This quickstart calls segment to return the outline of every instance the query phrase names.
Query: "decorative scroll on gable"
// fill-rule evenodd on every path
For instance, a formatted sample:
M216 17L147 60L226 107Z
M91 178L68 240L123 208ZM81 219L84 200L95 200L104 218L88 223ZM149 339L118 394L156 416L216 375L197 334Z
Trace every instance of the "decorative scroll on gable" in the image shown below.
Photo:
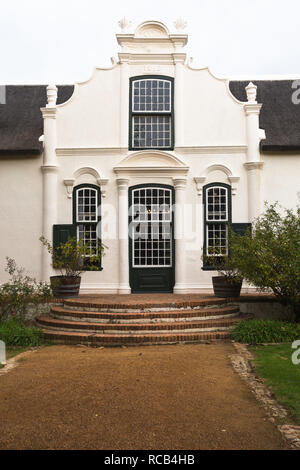
M153 22L147 22L140 24L135 33L135 37L138 38L164 38L162 37L168 38L169 34L168 30L167 30L166 26L161 23L152 21Z
M151 53L152 54L172 54L176 52L180 52L182 48L186 45L188 36L185 34L170 34L167 27L163 23L155 21L147 21L138 26L134 34L124 33L116 35L118 43L122 48L122 53L119 53L120 61L122 58L122 54L126 53L139 54Z

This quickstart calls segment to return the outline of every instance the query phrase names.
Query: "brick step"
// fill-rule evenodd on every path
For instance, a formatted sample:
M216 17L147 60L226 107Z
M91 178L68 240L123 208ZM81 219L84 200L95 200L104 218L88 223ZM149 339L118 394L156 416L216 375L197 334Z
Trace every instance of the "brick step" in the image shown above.
M56 343L71 344L86 344L98 346L103 345L109 346L138 345L170 344L188 342L201 342L228 339L230 334L229 331L208 332L196 332L167 333L135 334L125 334L127 335L113 334L82 333L76 332L56 331L47 329L43 329L45 339L49 340Z
M95 332L99 332L106 334L117 332L119 334L125 335L129 333L141 334L150 333L158 331L163 332L179 332L183 330L188 331L193 331L198 332L208 330L222 330L227 329L241 319L248 319L249 315L241 315L233 318L210 320L201 320L185 322L177 322L137 323L117 324L119 323L99 323L68 321L45 316L38 316L36 320L41 325L49 329L70 330L79 332L84 331Z
M51 306L51 316L55 318L77 321L108 323L131 323L158 322L190 321L203 318L207 320L221 318L226 318L238 315L239 313L239 306L233 306L219 307L214 308L171 310L144 312L133 311L129 312L100 312L76 310L67 309L63 307L55 306Z
M166 301L159 299L157 301L153 300L144 300L146 301L138 300L135 301L131 299L127 302L116 301L112 298L110 301L96 298L82 298L66 299L62 302L65 308L71 308L72 310L104 312L121 313L129 313L134 311L141 312L159 311L163 310L190 309L205 308L203 307L213 308L227 305L232 303L232 299L218 298L213 297L209 298L202 298L183 300L181 295L178 300Z

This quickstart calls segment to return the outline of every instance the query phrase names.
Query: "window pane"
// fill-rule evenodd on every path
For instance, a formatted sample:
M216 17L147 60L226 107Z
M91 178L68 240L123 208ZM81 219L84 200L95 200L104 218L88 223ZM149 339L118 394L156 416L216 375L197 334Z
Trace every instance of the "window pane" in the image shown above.
M92 188L84 188L77 190L76 209L76 222L97 222L97 190Z
M162 266L172 266L172 230L171 226L172 220L171 210L172 200L172 192L168 189L146 188L148 189L135 189L133 192L134 205L133 210L133 218L135 222L135 226L132 239L133 247L132 253L133 259L133 266L137 267Z
M228 192L226 188L218 187L213 187L208 189L207 188L206 197L206 221L228 221Z
M88 252L87 256L92 256L98 253L97 229L96 224L80 224L77 228L77 240L82 239L84 242Z
M147 125L145 125L145 117L139 116L133 116L133 127L134 131L133 136L133 146L137 148L150 147L155 148L155 147L159 148L170 147L171 145L171 139L170 122L171 118L168 116L153 116L147 117Z
M140 112L146 111L163 112L171 112L171 85L170 81L153 79L149 79L145 80L137 80L133 82L132 105L132 110Z
M228 226L224 222L219 224L207 224L206 228L207 240L206 254L209 256L214 255L220 256L228 254Z

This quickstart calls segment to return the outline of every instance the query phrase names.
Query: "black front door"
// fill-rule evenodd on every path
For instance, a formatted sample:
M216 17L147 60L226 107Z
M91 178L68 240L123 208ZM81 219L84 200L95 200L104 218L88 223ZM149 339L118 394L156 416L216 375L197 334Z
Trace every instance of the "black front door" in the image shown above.
M174 254L175 250L173 220L174 189L171 186L152 184L133 186L129 190L129 241L130 285L133 293L160 292L173 292L174 280Z

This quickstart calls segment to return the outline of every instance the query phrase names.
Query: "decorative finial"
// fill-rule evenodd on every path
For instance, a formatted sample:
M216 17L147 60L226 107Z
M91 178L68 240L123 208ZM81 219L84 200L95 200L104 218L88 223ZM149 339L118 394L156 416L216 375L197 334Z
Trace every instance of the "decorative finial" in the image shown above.
M129 20L124 16L118 23L120 28L122 31L123 32L124 32L129 29L132 23L130 20Z
M255 103L256 103L257 90L257 86L250 82L245 88L247 95L248 102Z
M57 87L54 85L48 85L46 90L47 92L47 103L46 107L56 107L57 95Z
M173 23L177 31L182 30L186 28L187 26L187 21L185 20L181 17L180 17L175 21L173 22L175 23Z

